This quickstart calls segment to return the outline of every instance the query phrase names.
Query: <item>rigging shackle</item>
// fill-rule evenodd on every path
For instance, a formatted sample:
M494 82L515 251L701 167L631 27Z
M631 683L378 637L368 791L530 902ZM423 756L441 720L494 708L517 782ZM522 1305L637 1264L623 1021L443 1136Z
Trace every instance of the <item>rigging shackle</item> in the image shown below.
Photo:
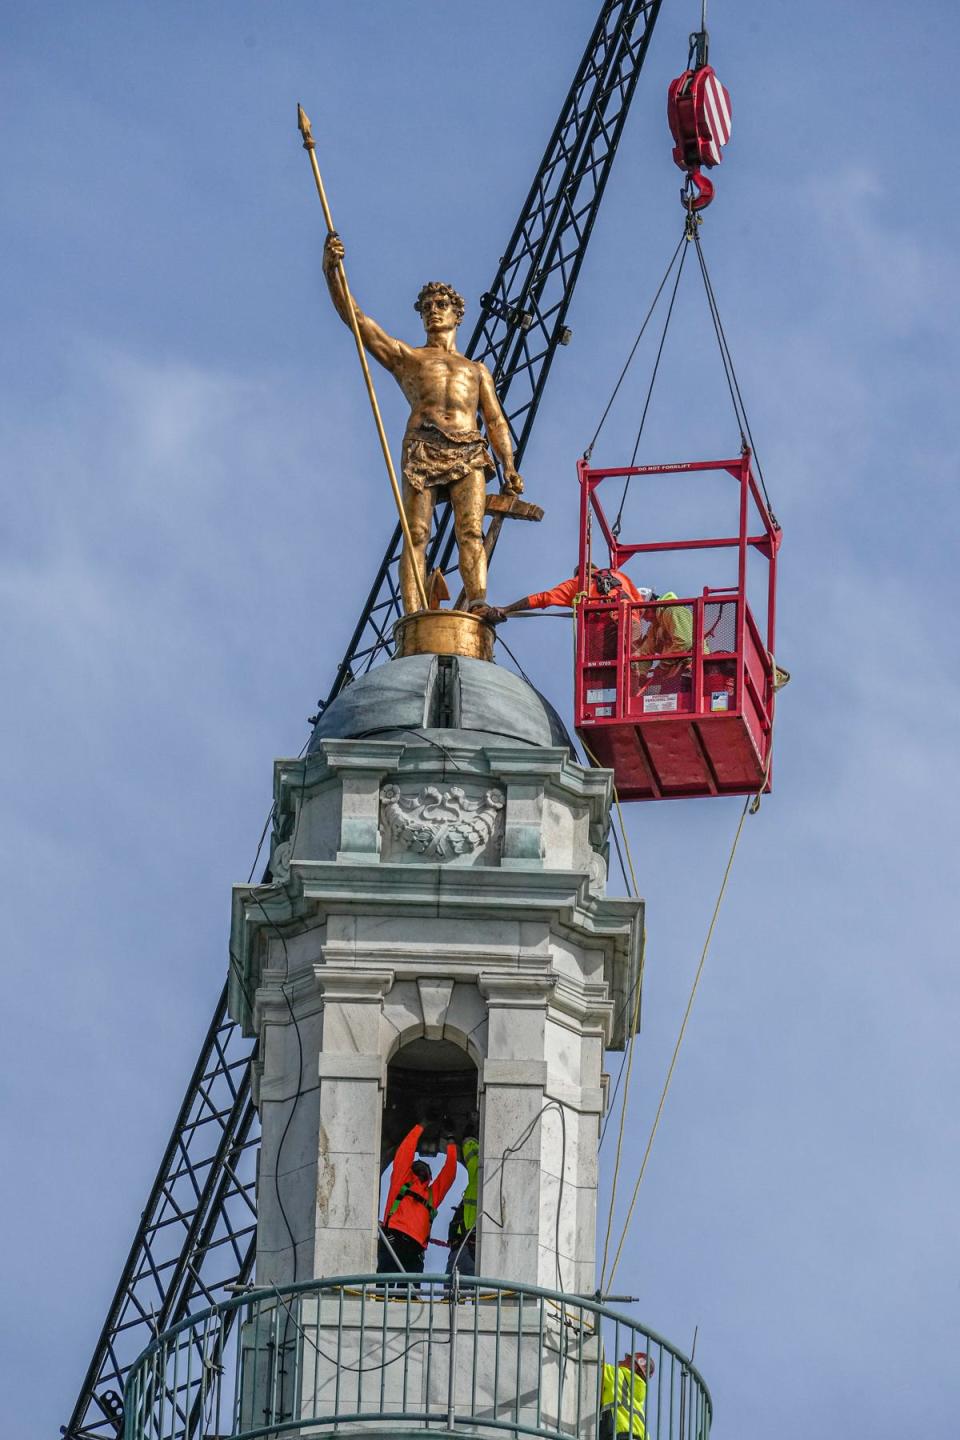
M702 173L702 167L712 168L722 161L722 148L730 139L732 110L729 93L719 80L713 68L706 62L708 38L705 30L691 36L691 51L687 69L669 85L667 111L670 128L674 141L673 158L678 167L687 172L687 179L681 192L681 201L688 210L701 210L713 200L714 186Z

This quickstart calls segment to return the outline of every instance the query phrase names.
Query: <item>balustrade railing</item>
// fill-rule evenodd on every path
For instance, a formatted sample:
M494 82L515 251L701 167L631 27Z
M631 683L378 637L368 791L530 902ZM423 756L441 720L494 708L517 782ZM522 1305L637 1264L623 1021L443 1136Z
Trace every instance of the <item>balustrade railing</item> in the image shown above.
M425 1430L442 1435L542 1437L546 1440L613 1440L618 1433L650 1440L708 1440L713 1407L705 1384L693 1364L670 1344L629 1317L595 1301L550 1290L472 1277L359 1275L249 1292L196 1315L158 1337L131 1368L125 1392L125 1440L252 1440L256 1437L346 1435ZM646 1382L638 1369L619 1367L621 1359L645 1354Z

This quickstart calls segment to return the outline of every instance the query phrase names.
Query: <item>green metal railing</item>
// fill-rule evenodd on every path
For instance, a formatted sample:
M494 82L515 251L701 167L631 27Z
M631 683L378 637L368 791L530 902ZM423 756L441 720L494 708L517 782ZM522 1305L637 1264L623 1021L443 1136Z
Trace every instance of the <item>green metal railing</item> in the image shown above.
M476 1277L359 1275L253 1291L193 1316L158 1337L131 1367L125 1391L125 1440L251 1440L257 1437L348 1435L430 1429L435 1434L612 1440L617 1432L650 1440L708 1440L713 1407L705 1383L691 1362L659 1336L596 1301L551 1290ZM616 1362L641 1350L647 1357L647 1387ZM621 1407L615 1413L607 1403L615 1386Z

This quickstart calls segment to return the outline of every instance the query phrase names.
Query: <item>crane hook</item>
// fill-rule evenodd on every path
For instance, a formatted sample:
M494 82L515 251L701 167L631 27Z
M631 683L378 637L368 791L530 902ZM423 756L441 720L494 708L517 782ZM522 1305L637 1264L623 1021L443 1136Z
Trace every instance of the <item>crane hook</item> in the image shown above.
M714 185L698 168L688 172L680 193L681 202L688 212L697 212L709 205L714 197Z

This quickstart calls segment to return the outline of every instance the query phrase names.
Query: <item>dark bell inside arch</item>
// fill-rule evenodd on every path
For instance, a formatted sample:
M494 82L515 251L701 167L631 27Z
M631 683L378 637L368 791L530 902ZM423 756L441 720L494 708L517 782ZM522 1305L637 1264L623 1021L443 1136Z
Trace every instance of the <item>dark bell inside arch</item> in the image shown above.
M479 1120L478 1105L479 1073L476 1065L466 1051L451 1041L419 1038L399 1049L389 1063L381 1143L381 1171L390 1163L397 1146L415 1124L424 1123L424 1132L418 1148L423 1155L436 1155L445 1143L452 1139L459 1145L466 1135L477 1136Z

